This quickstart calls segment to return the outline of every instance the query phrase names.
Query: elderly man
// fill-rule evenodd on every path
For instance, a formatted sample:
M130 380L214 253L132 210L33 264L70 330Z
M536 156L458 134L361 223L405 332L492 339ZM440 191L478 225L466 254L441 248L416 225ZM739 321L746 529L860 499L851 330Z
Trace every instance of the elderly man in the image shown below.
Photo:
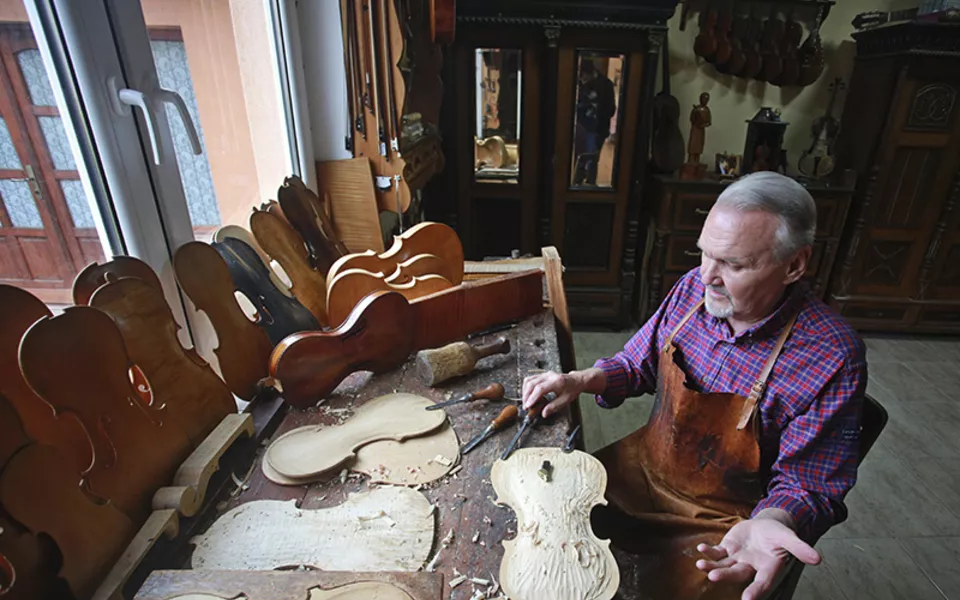
M821 560L811 545L831 526L847 518L843 499L856 480L861 407L867 378L864 345L852 329L800 282L810 258L817 214L810 194L794 180L768 171L745 176L725 189L708 215L698 241L703 261L676 284L654 315L615 357L598 360L593 368L564 374L544 373L524 380L523 407L530 408L551 391L557 396L542 409L545 417L586 393L596 394L599 406L613 409L630 396L657 391L648 425L597 454L609 471L608 499L622 517L615 526L596 525L600 534L612 536L614 545L638 555L638 572L624 573L652 600L734 599L755 600L774 588L792 557L811 565Z

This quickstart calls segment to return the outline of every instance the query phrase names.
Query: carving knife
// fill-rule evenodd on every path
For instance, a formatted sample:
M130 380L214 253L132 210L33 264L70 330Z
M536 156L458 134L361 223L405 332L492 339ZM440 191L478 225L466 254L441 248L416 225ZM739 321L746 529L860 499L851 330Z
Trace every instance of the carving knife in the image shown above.
M578 435L581 429L581 425L577 425L577 426L570 435L566 443L562 448L562 452L567 453L571 453L575 448L575 443Z
M501 460L506 460L519 444L521 438L526 430L537 422L541 408L535 405L528 410L517 432L505 450L501 457Z
M498 383L493 383L484 388L475 392L465 394L457 398L441 402L425 407L425 410L437 410L452 405L469 402L480 399L495 400L503 399L505 390L502 384Z
M493 419L483 432L468 442L461 450L461 454L467 454L495 433L516 419L519 413L518 407L512 403L503 409L495 419Z

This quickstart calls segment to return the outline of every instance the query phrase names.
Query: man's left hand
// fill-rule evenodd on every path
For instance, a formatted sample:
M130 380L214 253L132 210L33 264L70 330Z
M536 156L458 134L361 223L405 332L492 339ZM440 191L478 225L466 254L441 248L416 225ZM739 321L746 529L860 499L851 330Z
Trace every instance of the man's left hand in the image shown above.
M742 600L759 600L777 584L791 554L805 564L816 565L821 559L819 553L799 538L792 528L786 524L792 522L788 514L778 509L767 509L751 519L739 523L730 529L718 545L701 544L696 548L708 558L697 560L696 567L706 573L711 581L747 582L752 578L752 583L743 591Z

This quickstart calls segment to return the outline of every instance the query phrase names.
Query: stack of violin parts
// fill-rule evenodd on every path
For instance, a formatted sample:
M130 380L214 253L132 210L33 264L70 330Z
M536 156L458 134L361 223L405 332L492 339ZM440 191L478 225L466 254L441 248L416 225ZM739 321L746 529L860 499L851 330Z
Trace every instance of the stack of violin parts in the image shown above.
M136 258L120 257L105 264L91 264L76 277L73 289L74 304L55 316L38 298L16 287L0 285L0 423L0 592L6 599L68 598L115 598L138 563L120 556L142 556L159 538L177 533L179 517L195 516L203 504L210 478L217 469L220 456L239 438L253 434L252 416L239 414L231 387L192 349L185 349L178 340L178 327L155 272ZM261 361L258 372L267 373Z
M700 14L700 30L694 42L694 54L714 65L719 73L771 83L778 86L808 86L819 78L824 68L824 56L819 30L828 10L828 4L812 0L808 6L799 1L790 3L784 14L779 3L774 1L756 2L730 2L721 4L710 0ZM803 18L809 18L805 40Z

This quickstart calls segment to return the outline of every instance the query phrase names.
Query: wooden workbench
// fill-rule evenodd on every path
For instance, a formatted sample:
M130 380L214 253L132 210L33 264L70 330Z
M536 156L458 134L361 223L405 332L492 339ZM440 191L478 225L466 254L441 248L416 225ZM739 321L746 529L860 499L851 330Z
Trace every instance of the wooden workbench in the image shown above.
M523 378L538 371L561 369L553 311L546 309L542 314L525 320L513 327L478 337L470 341L486 343L504 335L511 343L511 353L483 359L473 374L449 381L434 389L426 387L417 379L412 357L400 368L385 374L355 373L346 380L319 406L304 410L281 408L269 417L273 423L261 423L257 430L262 437L256 449L253 464L246 463L249 474L244 491L231 496L229 492L237 487L227 477L219 497L204 515L185 524L188 536L201 532L220 514L240 504L256 500L297 500L303 509L325 508L342 503L349 494L370 489L366 476L350 475L342 485L339 477L327 483L304 486L282 486L272 483L263 476L260 465L268 440L294 428L310 424L334 424L355 408L374 397L399 391L417 394L439 401L498 382L503 385L508 397L519 397ZM505 448L517 428L511 426L460 459L462 467L453 475L423 486L421 491L437 508L438 519L431 558L439 550L435 568L449 582L454 576L454 570L470 577L497 580L503 551L501 540L516 535L516 519L512 509L493 504L494 492L489 480L490 467ZM461 444L481 432L505 405L501 402L478 401L449 407L447 413ZM541 423L524 437L523 446L563 446L576 417L565 413ZM179 548L168 552L166 559L150 561L152 569L189 567L190 546L181 543ZM450 598L470 598L473 585L467 582L453 590ZM224 469L242 477L245 472L242 465L225 465ZM442 549L440 542L452 530L454 538L448 547ZM472 541L479 531L477 542Z

